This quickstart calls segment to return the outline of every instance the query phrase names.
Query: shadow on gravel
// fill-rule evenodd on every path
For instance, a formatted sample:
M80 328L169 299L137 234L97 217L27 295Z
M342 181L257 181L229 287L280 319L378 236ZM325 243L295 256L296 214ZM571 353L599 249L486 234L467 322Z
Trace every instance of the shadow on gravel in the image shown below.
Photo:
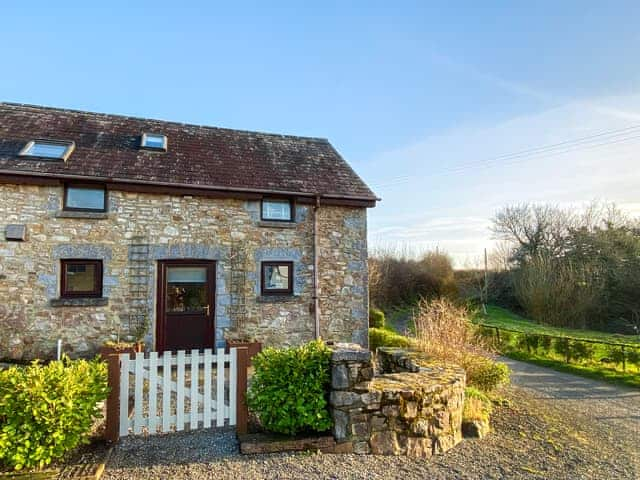
M216 460L239 454L239 448L234 428L210 429L189 432L189 431L149 436L132 436L123 438L116 447L109 462L109 468L134 468L164 465L173 465L216 462Z

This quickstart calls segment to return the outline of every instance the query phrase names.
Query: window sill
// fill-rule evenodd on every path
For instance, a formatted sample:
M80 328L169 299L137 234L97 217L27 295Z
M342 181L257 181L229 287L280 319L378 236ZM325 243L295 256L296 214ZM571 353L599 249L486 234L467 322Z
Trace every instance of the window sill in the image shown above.
M291 294L283 294L281 295L261 295L257 297L257 303L283 303L290 302L298 300L298 296Z
M271 228L294 229L296 228L297 224L293 221L272 221L262 220L258 222L258 227Z
M70 218L89 219L93 219L97 220L102 219L108 219L108 212L72 211L66 211L62 210L55 213L55 218Z
M53 307L83 307L104 306L108 305L108 298L104 297L98 297L94 298L61 298L51 299L49 304Z

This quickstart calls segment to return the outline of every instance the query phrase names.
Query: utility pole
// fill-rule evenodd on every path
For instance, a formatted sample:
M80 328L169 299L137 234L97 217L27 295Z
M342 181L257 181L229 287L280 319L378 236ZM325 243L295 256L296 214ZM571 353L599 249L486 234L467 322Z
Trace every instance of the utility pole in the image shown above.
M487 250L485 246L484 251L484 277L483 300L483 311L486 316L487 310L486 305L488 302L488 271Z

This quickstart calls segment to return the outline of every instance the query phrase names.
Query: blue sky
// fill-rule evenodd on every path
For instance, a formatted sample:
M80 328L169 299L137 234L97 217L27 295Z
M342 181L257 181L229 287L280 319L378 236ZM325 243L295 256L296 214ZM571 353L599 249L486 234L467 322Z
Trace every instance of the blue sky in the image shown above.
M2 3L0 99L237 128L327 137L384 200L370 215L371 244L404 243L419 249L438 247L449 251L460 265L479 256L484 246L492 246L486 221L501 204L525 201L544 201L577 206L594 199L612 199L633 213L640 212L638 153L639 140L630 135L640 123L640 2L441 2L288 2L105 2L46 2L10 1ZM572 151L512 159L511 153L627 128L631 130L605 137L601 145L585 142Z

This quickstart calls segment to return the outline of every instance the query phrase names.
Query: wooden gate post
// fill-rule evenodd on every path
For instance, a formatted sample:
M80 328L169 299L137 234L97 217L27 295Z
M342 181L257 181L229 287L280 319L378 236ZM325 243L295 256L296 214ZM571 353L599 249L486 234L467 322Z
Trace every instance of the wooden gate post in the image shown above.
M110 390L107 399L105 439L110 442L117 442L119 438L120 399L120 366L119 355L115 354L110 354L107 359L108 369L108 385Z
M248 347L236 347L237 353L237 383L236 408L237 414L236 421L236 426L237 434L247 434L248 414L248 408L246 400L247 388L247 373L249 360L248 355Z

